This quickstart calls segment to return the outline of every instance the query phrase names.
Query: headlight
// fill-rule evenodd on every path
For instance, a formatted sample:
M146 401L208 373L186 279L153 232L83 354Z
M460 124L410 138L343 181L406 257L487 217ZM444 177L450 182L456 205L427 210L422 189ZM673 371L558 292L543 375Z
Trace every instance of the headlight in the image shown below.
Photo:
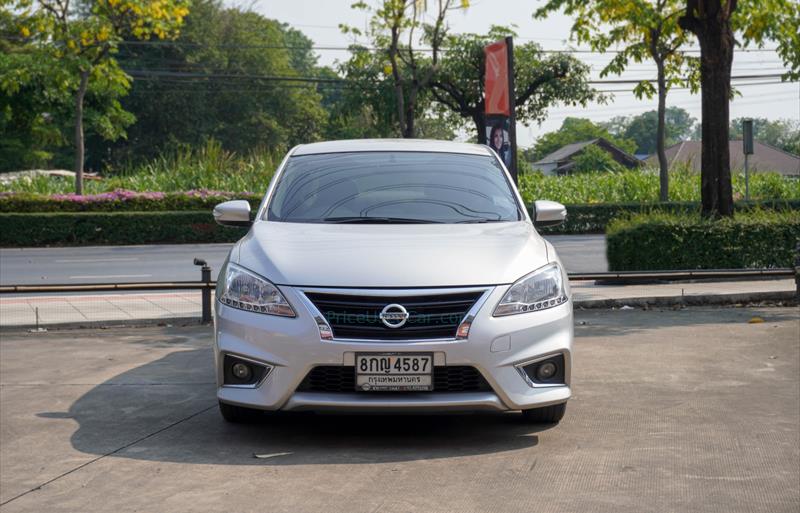
M568 299L566 295L564 284L564 277L558 264L551 263L525 276L514 283L494 310L493 316L503 316L547 309L565 303Z
M220 300L223 304L242 310L281 316L295 317L295 313L291 306L276 287L272 283L237 265L228 263L223 290Z

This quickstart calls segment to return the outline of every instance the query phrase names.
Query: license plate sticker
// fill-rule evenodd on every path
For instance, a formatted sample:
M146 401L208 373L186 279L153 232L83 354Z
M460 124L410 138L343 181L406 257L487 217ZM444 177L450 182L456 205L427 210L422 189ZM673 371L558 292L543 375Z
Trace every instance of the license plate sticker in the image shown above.
M390 354L368 353L366 354L357 354L355 359L356 391L433 391L433 354Z

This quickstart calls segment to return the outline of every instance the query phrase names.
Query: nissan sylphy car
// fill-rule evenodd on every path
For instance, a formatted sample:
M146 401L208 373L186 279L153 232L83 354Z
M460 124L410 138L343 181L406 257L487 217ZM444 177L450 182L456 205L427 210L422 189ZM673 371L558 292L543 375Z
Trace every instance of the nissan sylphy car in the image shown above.
M230 201L216 206L213 216L221 225L250 226L248 234L235 244L221 270L216 291L214 341L218 401L223 418L233 422L249 420L262 411L444 412L449 411L522 411L522 418L537 423L556 423L563 417L570 390L573 331L572 304L567 276L553 247L537 233L536 227L561 223L567 214L562 204L536 200L529 214L507 170L494 152L486 146L425 140L354 140L301 145L291 150L278 168L255 215L246 201Z

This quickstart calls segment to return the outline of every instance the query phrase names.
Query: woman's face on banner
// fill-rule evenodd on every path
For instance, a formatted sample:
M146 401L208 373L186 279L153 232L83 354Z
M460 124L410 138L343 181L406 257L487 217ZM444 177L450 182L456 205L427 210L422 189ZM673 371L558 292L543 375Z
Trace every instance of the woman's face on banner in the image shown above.
M503 141L503 134L501 130L494 130L492 136L492 146L495 148L499 149L502 147Z

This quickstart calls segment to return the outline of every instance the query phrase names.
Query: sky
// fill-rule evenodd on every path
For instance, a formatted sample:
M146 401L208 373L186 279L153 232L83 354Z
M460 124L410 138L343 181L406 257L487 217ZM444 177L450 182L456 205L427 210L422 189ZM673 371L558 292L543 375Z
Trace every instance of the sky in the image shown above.
M562 50L576 46L568 41L572 19L562 14L553 14L545 20L533 20L532 12L544 2L540 0L472 0L468 9L448 14L449 30L454 33L486 33L492 25L515 25L519 43L535 41L545 49ZM256 11L263 15L289 24L305 33L318 46L346 46L354 42L351 36L342 34L338 27L340 23L364 28L367 21L367 14L350 8L354 0L254 0L247 2L227 0L226 4ZM616 116L629 116L656 109L656 98L639 100L629 91L619 93L606 105L590 104L585 108L556 105L549 110L546 121L526 127L518 123L517 131L518 145L524 147L531 145L541 134L558 129L567 116L590 118L594 121L604 121ZM784 118L800 120L800 82L789 83L744 85L738 88L742 94L730 103L730 119L742 117ZM732 76L780 73L784 68L778 54L773 51L735 52ZM682 107L699 120L701 106L699 94L694 95L685 90L673 90L667 96L667 106ZM655 65L644 62L640 64L633 63L623 75L605 77L609 79L627 79L656 78ZM579 58L592 66L592 77L599 79L599 72L614 54L579 54ZM349 53L339 50L318 50L319 64L330 65L347 59ZM760 79L752 82L776 81L776 79Z

